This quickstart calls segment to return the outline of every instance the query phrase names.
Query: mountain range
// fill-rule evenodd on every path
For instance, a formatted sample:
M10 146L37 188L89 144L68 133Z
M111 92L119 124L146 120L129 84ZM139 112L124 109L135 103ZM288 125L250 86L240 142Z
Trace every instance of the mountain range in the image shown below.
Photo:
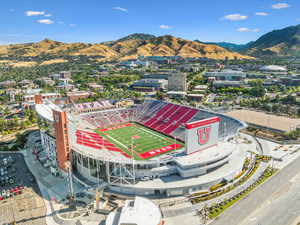
M116 59L120 60L136 58L140 55L147 56L171 56L194 57L205 57L215 59L222 59L227 58L231 59L236 58L247 59L252 57L228 50L222 47L216 45L197 42L175 37L170 35L161 36L157 37L149 34L133 34L118 40L94 44L82 43L66 43L45 39L36 43L32 43L8 45L0 46L0 56L31 57L44 55L59 56L67 55L76 56L80 55L93 56L99 56L106 60Z
M260 37L258 40L241 45L225 42L202 42L198 40L192 41L168 35L162 36L156 36L148 34L138 33L132 34L117 40L93 44L89 43L66 43L45 39L39 42L32 43L5 45L0 45L0 56L17 57L51 56L58 59L62 56L77 56L81 55L88 56L98 56L101 61L106 60L123 60L136 58L141 55L146 56L171 56L194 57L205 57L215 59L233 58L248 59L255 57L300 56L300 25L283 28L285 29L272 31ZM53 60L54 63L59 61Z
M270 56L300 56L300 25L296 25L298 26L293 26L287 27L283 29L277 30L272 31L262 36L256 41L249 44L246 49L242 50L243 53L258 57L265 56L265 57Z
M210 44L219 46L231 51L240 52L247 49L249 45L250 45L254 42L250 42L245 44L238 44L227 42L203 42L206 44ZM198 41L197 39L196 41Z
M283 57L300 56L300 24L295 26L291 26L281 29L272 31L265 34L255 41L250 42L246 44L240 45L224 42L217 42L213 43L213 41L207 44L214 44L225 48L229 50L256 57Z

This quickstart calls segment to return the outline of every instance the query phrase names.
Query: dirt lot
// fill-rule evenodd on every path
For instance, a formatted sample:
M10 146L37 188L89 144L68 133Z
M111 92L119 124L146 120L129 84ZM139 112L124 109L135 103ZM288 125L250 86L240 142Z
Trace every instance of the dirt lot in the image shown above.
M44 216L45 214L45 209L43 199L31 188L26 188L22 194L7 199L0 202L0 216L1 220L0 224L12 223L15 220L17 224L28 225L42 225L46 224Z
M280 116L269 114L263 112L259 112L247 110L236 110L234 111L228 112L227 115L232 117L246 122L252 124L257 125L261 127L265 127L284 132L287 132L291 130L291 129L295 129L300 123L300 119L296 119L287 117Z

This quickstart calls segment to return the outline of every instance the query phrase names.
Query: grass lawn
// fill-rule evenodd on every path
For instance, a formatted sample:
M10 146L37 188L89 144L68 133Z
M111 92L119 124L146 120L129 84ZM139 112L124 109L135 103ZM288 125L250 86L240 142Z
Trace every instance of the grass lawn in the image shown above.
M146 127L136 123L129 123L117 126L106 129L100 129L96 130L97 133L114 144L131 157L132 153L135 160L144 160L173 150L175 149L171 149L165 152L164 151L157 153L151 156L146 153L154 150L161 149L168 146L174 146L175 148L175 140L165 135L158 132L152 130ZM176 140L176 144L181 145L176 147L178 149L183 147L184 143L177 141ZM131 151L131 147L133 144L133 151Z

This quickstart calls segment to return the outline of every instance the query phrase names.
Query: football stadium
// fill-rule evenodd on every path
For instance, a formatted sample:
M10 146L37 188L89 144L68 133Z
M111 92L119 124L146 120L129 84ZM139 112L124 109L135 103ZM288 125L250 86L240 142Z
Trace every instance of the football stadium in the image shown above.
M207 189L211 186L218 183L231 180L242 170L246 154L245 148L236 142L235 138L241 129L246 127L245 123L229 116L188 106L155 100L145 100L141 103L123 106L116 101L106 100L79 104L59 105L43 101L37 95L35 109L39 116L39 125L43 147L47 154L51 170L54 175L60 174L65 175L71 170L75 180L88 187L100 184L111 191L124 194L173 196L191 193L200 190Z

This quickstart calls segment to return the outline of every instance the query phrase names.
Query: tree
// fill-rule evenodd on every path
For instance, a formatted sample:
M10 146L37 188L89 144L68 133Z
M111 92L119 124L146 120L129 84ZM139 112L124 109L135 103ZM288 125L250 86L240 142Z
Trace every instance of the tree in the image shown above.
M160 100L162 100L164 98L164 94L160 91L157 91L156 94L156 98Z
M18 133L16 135L16 140L15 142L16 144L19 148L23 148L26 142L26 135Z
M266 93L266 91L264 87L262 86L256 86L250 89L250 93L252 96L259 97L263 97Z
M7 115L6 116L10 114L10 111L7 107L5 108L3 113L5 114L3 115Z
M290 104L296 104L297 102L296 97L291 95L288 95L284 100L285 103Z
M284 134L285 138L291 140L297 140L300 136L300 131L296 130L294 130L289 132L288 132Z

